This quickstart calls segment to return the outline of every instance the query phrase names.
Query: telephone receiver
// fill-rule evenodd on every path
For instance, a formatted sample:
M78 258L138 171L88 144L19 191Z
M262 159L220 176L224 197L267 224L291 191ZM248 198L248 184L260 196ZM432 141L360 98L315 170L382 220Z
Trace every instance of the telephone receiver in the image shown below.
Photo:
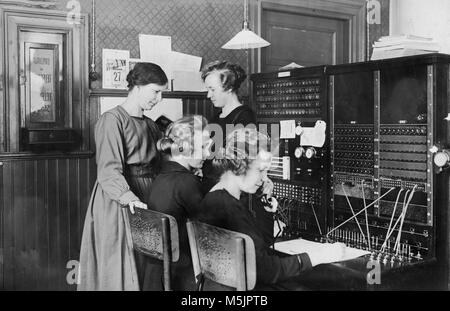
M267 212L271 212L273 213L277 211L278 203L278 201L273 197L267 198L267 194L263 194L261 198L261 203L262 201L263 206Z
M261 198L261 201L265 207L267 207L271 208L271 203L269 201L267 197L267 194L263 194Z

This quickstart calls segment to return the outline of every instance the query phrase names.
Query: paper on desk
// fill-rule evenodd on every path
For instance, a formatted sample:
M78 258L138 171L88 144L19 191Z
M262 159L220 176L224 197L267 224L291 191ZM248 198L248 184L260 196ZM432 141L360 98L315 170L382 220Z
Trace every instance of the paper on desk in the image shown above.
M296 239L294 240L284 241L275 243L274 248L275 250L291 255L303 253L312 254L323 254L324 250L327 248L327 244L301 239ZM342 257L338 261L344 261L360 257L371 253L367 251L349 247L346 247Z
M284 120L280 121L280 139L290 139L295 138L295 126L296 128L295 120Z

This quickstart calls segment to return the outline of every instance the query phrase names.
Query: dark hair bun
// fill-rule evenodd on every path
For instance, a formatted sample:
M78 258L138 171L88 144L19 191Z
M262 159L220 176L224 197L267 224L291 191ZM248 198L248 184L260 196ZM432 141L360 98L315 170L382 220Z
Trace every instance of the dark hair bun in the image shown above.
M234 72L235 76L235 81L234 86L233 84L235 90L239 89L239 88L243 82L244 82L247 77L245 70L239 65L235 64L231 64L230 67L231 71Z
M167 154L171 154L172 145L174 144L173 138L165 137L160 139L159 139L156 145L158 151Z

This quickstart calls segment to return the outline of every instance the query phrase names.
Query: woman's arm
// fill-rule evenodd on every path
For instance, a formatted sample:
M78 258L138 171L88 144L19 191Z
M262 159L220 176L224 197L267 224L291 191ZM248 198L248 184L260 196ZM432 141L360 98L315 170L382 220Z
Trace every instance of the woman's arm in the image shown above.
M140 200L131 190L123 174L125 162L125 151L123 129L120 121L116 116L111 113L106 112L100 119L96 125L95 131L95 135L97 158L97 179L104 192L112 199L119 202L122 205L127 205L131 202Z

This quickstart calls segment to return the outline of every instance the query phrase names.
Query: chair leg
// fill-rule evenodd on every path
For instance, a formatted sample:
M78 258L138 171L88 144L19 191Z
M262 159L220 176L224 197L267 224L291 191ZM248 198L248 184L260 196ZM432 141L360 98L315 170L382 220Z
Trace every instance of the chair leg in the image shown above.
M196 291L203 291L204 281L205 279L203 274L199 274L197 277L197 282L196 282L197 284Z
M171 271L172 251L170 235L170 223L168 218L164 217L162 219L162 225L163 259L163 263L164 285L164 291L171 291Z

